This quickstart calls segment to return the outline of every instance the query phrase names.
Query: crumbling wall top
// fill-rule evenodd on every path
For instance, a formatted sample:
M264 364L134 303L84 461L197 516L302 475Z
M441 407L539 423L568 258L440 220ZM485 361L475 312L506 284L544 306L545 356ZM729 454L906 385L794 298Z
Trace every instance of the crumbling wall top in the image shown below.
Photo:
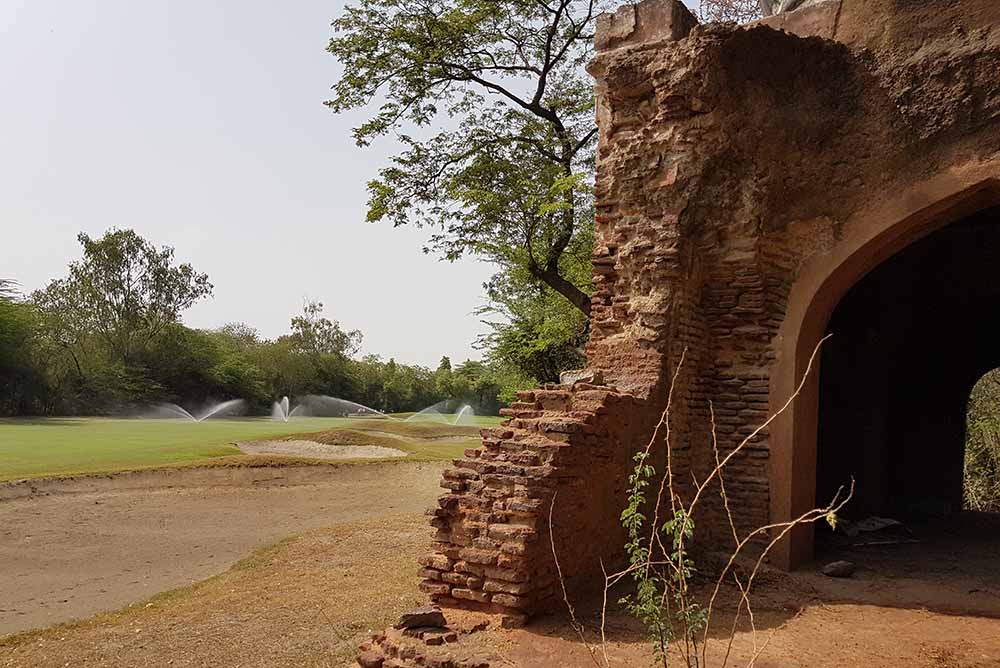
M687 36L699 22L685 5L677 0L643 0L635 4L626 4L613 13L598 16L595 33L595 47L598 53L624 47L680 40Z
M801 37L818 37L838 41L854 49L866 49L874 51L914 52L930 40L950 39L952 35L995 30L1000 26L1000 3L996 0L963 0L959 2L927 2L923 0L808 0L792 11L779 13L757 21L755 25L763 25ZM684 39L700 23L680 0L643 0L634 4L626 4L613 13L598 17L595 35L595 49L601 53L625 47L643 47Z
M813 0L793 11L774 15L760 20L756 23L803 37L820 37L835 40L856 49L868 49L874 51L915 52L929 41L941 39L948 40L955 34L967 34L979 30L994 30L1000 23L1000 3L995 0L962 0L958 2L928 2L921 0Z
M760 25L764 25L802 37L816 36L835 40L844 0L819 0L801 7L793 11L775 14L755 22Z

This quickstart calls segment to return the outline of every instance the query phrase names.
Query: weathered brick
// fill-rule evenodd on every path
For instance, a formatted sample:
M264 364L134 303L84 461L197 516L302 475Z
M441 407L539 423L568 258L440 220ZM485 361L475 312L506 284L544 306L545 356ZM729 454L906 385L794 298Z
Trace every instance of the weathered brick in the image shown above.
M488 529L488 533L489 537L498 541L510 541L513 539L530 540L535 538L537 534L536 530L527 526L515 524L493 524Z
M517 583L498 580L486 580L483 586L483 590L487 592L495 593L499 592L508 594L521 595L529 593L532 589L531 585L526 582Z
M482 603L488 603L491 599L491 594L486 592L463 588L455 588L451 590L451 594L454 598L459 599L474 601Z
M525 597L508 594L497 593L492 595L492 602L501 606L514 609L525 609L529 607L531 600Z
M451 586L445 583L425 580L418 585L420 591L433 596L436 595L448 595L452 588Z
M440 571L446 571L451 569L454 562L443 554L435 553L422 556L419 560L419 563L423 566L429 568L433 568Z
M499 551L487 550L472 548L464 548L459 551L460 559L469 563L488 565L492 565L496 563L499 556Z

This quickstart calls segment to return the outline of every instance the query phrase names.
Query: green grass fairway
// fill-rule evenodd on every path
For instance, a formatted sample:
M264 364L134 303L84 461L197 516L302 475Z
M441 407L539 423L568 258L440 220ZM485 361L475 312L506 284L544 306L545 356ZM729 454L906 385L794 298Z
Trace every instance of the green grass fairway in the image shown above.
M441 459L461 455L463 449L475 444L477 427L458 427L438 423L367 419L331 418L299 418L287 423L255 418L207 420L199 423L180 420L158 420L91 418L52 418L34 420L14 419L0 420L0 481L18 479L109 472L176 465L218 457L242 455L232 442L261 439L345 429L368 432L376 438L381 431L384 445L405 450L422 459ZM474 418L478 425L485 426L498 423L498 418ZM445 437L450 440L420 440Z

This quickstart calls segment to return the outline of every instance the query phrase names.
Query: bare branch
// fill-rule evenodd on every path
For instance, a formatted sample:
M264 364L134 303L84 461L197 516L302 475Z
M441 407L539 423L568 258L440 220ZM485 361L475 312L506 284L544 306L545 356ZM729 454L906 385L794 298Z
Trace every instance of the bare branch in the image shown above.
M665 569L669 577L656 576L657 593L662 619L677 620L681 630L675 633L672 626L649 628L661 664L666 665L668 648L677 647L688 668L708 668L707 646L713 614L722 586L732 578L739 593L738 605L729 630L727 647L718 668L724 668L730 660L740 621L745 612L749 621L752 652L747 667L752 667L770 643L774 631L762 642L758 642L758 631L750 596L755 582L771 551L797 527L833 518L854 497L853 479L845 496L843 486L826 506L812 509L788 521L775 522L758 527L741 537L725 485L725 470L734 457L780 415L790 407L801 393L812 370L821 347L828 337L824 337L813 350L802 377L792 394L781 406L725 456L721 454L717 436L714 406L709 401L709 417L714 468L703 481L694 480L694 492L690 501L684 502L677 486L670 436L670 414L675 386L686 355L684 350L672 375L665 408L647 445L636 457L636 475L643 471L661 432L665 432L664 438L667 458L654 508L654 521L644 529L650 532L646 549L624 569L609 574L602 561L601 566L604 582L600 627L601 647L600 657L592 645L586 645L595 663L602 668L610 667L606 632L608 592L629 575L639 580L639 573L651 574L656 569ZM704 493L716 479L719 484L719 494L734 543L726 564L717 577L707 604L703 607L691 598L689 580L693 567L686 554L685 542L693 533L693 518ZM574 629L585 644L585 631L570 603L562 571L558 564L555 542L552 532L552 510L550 506L549 516L551 549L557 562L557 572ZM766 538L763 549L758 552L748 575L743 578L735 569L736 563L751 545L758 545L761 538ZM661 528L659 511L669 493L671 500L672 519ZM659 535L669 529L674 541L672 548L664 545ZM654 547L658 549L663 558L654 557Z

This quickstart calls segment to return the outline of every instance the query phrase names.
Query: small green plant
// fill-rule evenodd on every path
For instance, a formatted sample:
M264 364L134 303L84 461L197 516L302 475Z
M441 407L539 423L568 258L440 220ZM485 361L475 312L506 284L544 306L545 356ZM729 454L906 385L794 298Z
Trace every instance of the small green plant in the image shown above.
M627 504L620 517L628 538L625 549L635 592L621 598L618 602L644 625L656 662L667 666L670 645L680 639L687 647L697 643L696 634L704 628L708 620L708 611L690 598L689 582L695 571L695 565L686 548L694 536L694 522L674 492L672 485L671 453L667 452L668 472L662 480L657 498L652 524L648 526L643 509L649 507L647 492L657 475L657 469L650 462L653 448L662 425L669 440L669 413L673 398L672 388L664 414L648 446L634 456L635 466L629 477ZM661 525L657 525L664 490L670 494L671 516ZM678 369L683 363L683 354ZM664 545L664 538L670 547Z
M827 507L813 509L789 521L769 524L740 535L726 491L724 471L736 456L791 405L800 392L818 354L819 345L811 357L802 381L785 404L739 443L734 449L722 457L716 438L714 410L709 403L715 466L704 480L682 485L675 475L669 418L673 402L673 389L684 362L683 353L673 375L665 409L648 445L634 456L625 505L620 520L627 537L625 548L627 563L621 571L605 575L600 648L587 646L598 668L611 668L604 628L609 591L627 579L631 581L630 592L619 599L620 604L643 625L655 665L667 668L675 658L688 668L709 668L707 642L714 608L722 587L728 583L738 588L739 601L723 657L714 665L724 668L729 662L738 625L743 615L748 618L754 638L752 656L747 665L752 667L768 643L757 643L750 594L757 576L770 551L797 526L824 520L835 527L838 512L853 496L853 481L846 495L840 491ZM707 591L694 592L692 583L699 570L689 549L696 537L695 518L701 501L717 490L732 533L733 545L723 568ZM573 626L582 641L587 642L583 627L577 620L563 582L563 593ZM753 546L755 556L742 576L734 566ZM660 470L653 464L656 446L663 446L666 465ZM552 546L558 570L558 555Z

